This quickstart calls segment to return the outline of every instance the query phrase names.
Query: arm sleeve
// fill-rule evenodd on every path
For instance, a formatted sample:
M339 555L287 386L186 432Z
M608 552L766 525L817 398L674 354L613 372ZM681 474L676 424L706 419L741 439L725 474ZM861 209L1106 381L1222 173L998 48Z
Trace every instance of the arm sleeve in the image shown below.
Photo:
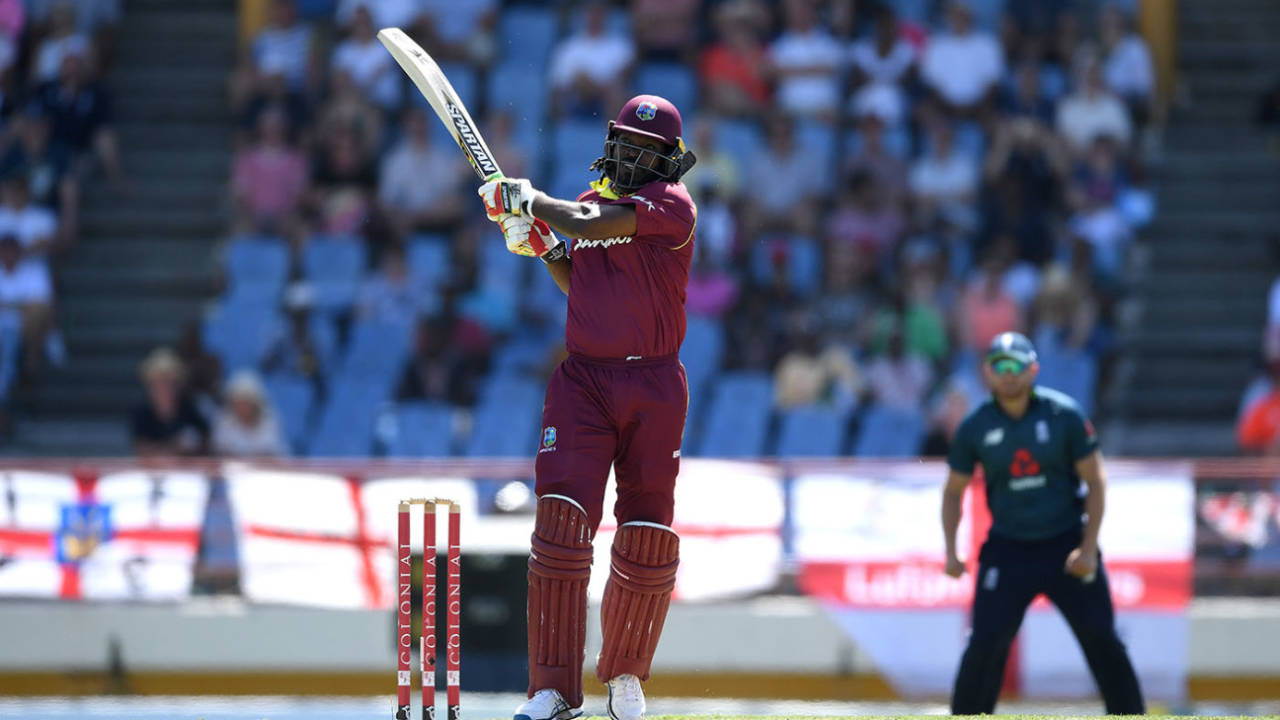
M1067 443L1072 462L1080 460L1097 450L1099 445L1097 435L1092 423L1079 411L1071 411L1067 417Z
M675 249L683 247L692 240L696 221L696 211L692 204L683 198L665 195L653 198L638 194L621 198L613 204L629 204L635 208L637 227L635 239Z
M970 439L971 434L970 427L971 423L967 420L959 426L953 439L948 454L948 465L952 471L968 475L972 474L978 460L974 445Z

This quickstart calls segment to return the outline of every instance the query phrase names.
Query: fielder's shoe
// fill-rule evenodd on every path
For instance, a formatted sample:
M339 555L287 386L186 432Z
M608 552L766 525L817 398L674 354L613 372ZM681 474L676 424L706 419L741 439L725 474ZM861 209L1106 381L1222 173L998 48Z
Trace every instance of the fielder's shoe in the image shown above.
M646 704L640 681L637 676L630 674L621 674L607 683L609 696L607 706L609 717L613 720L642 720L645 714Z
M515 712L513 720L568 720L579 717L582 713L581 708L571 708L567 702L556 689L542 689L535 693L533 697L524 702Z

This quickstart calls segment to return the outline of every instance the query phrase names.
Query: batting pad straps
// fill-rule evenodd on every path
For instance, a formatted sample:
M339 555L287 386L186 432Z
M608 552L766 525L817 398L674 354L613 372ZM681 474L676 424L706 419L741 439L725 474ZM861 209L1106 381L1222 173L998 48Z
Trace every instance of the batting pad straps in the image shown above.
M528 690L529 696L542 689L555 689L575 708L583 703L582 676L586 634L587 588L592 560L591 532L587 515L581 506L565 496L548 495L539 499L531 542L532 549L529 562L527 611L530 678Z
M633 674L644 680L648 678L651 662L664 624L677 574L679 550L679 537L668 527L652 523L634 522L621 525L614 538L610 578L606 586L602 607L603 645L596 669L597 676L603 683L621 674Z

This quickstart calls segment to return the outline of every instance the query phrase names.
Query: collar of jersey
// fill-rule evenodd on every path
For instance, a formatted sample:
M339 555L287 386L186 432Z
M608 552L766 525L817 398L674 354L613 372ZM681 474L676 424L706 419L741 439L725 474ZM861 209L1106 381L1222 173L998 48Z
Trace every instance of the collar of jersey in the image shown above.
M590 187L603 198L609 200L615 200L623 196L614 190L611 185L612 181L609 177L603 177L598 180L590 182Z

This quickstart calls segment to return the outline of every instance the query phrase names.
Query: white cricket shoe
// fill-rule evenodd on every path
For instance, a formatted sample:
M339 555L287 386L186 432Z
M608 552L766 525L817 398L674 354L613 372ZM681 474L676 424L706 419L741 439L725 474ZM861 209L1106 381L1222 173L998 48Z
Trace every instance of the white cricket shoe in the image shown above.
M609 696L607 706L608 715L613 720L643 720L645 713L646 705L640 679L636 676L631 674L621 674L607 683Z
M582 713L581 708L571 708L567 702L557 690L547 688L540 690L518 708L515 712L513 720L568 720L579 717Z

